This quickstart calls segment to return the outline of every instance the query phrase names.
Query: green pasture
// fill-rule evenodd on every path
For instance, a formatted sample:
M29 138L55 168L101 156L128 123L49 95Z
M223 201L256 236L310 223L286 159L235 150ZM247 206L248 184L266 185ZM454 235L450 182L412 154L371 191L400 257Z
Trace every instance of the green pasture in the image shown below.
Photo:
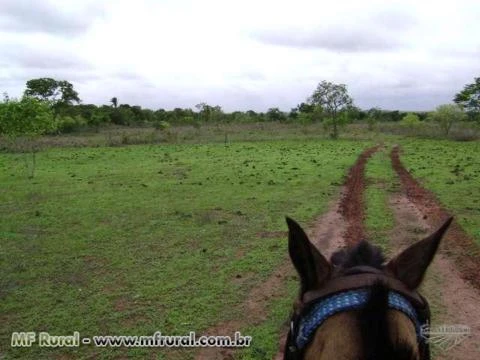
M191 359L195 350L179 350L92 347L50 349L37 347L10 348L11 333L15 331L46 331L55 335L67 335L79 330L81 336L106 335L150 335L157 331L170 335L184 335L193 330L200 334L219 323L245 319L242 305L252 289L262 284L287 257L285 215L292 216L306 227L325 210L328 202L337 196L346 173L362 150L372 145L374 141L347 140L331 141L297 133L289 141L286 133L272 141L242 141L231 136L223 144L220 130L216 142L193 144L132 145L120 147L49 148L37 154L37 169L34 179L28 179L28 156L20 153L0 153L0 160L0 358L13 359L87 358L109 359L121 357ZM397 177L391 168L389 153L394 142L400 144L402 162L423 185L434 192L442 203L455 214L461 225L479 242L480 211L478 187L480 170L479 143L383 137L387 144L367 162L365 198L367 234L388 252L388 235L394 225L393 215L388 205L389 194L399 190ZM289 278L282 286L282 297L269 300L267 320L257 324L246 324L241 333L254 336L252 346L236 354L241 359L270 359L277 350L279 330L285 321L297 289L296 280Z
M381 247L384 252L388 255L389 249L389 233L394 226L394 216L389 204L389 197L394 191L398 191L399 181L391 165L388 147L381 147L369 160L366 165L365 172L365 177L367 186L364 194L365 216L365 226L367 230L368 239Z
M476 243L480 246L480 142L458 142L435 140L416 140L412 139L402 141L401 159L405 166L420 183L433 192L444 206L454 214L456 219L467 232L475 239Z
M28 180L24 154L0 154L0 337L0 357L21 359L149 357L158 358L179 357L179 352L136 348L97 348L90 346L75 348L10 348L11 333L15 331L46 331L54 335L68 335L78 330L82 336L105 335L151 335L156 331L171 335L184 335L193 330L199 334L218 323L244 317L242 304L252 288L262 283L287 256L284 215L290 215L305 226L325 210L328 201L336 196L347 170L369 142L314 140L277 141L190 145L153 145L87 148L54 148L38 153L36 176ZM239 355L243 357L270 358L277 349L279 329L290 309L297 284L292 279L285 287L285 298L271 300L267 322L246 329L254 338L252 347ZM192 358L194 350L181 352L181 358ZM272 236L259 236L263 232Z

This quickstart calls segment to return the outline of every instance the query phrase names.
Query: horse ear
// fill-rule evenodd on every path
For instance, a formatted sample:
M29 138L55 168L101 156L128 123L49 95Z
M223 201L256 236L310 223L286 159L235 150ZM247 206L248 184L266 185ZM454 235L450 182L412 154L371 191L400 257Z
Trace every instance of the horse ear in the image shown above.
M422 281L423 277L435 254L442 238L454 218L450 217L438 230L426 238L412 245L406 249L389 262L386 267L386 271L393 273L394 276L405 284L410 289L416 289Z
M331 273L331 265L327 260L316 248L309 240L302 228L293 220L287 217L286 220L289 230L289 252L292 262L301 278L301 295L310 290L317 289L321 287L329 278Z

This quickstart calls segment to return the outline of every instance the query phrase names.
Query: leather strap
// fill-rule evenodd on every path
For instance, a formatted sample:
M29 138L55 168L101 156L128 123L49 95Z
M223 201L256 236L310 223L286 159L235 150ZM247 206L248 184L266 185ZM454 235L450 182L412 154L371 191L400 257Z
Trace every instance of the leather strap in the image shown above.
M344 291L353 290L359 288L368 287L381 280L389 289L396 291L407 298L413 305L421 322L429 324L430 320L430 311L428 303L424 298L415 291L413 291L406 286L387 272L368 266L357 266L346 269L340 273L338 277L331 280L321 289L307 292L302 297L301 302L297 304L294 314L291 320L291 328L288 334L284 357L285 360L294 360L303 359L304 349L298 349L295 344L294 339L298 331L299 320L303 313L319 299ZM419 342L420 360L430 360L430 350L428 340Z
M379 270L378 272L363 273L359 273L351 275L343 276L333 279L326 284L326 286L321 289L307 292L303 295L302 302L303 304L307 304L317 299L331 295L338 292L371 286L377 281L381 281L386 284L389 288L398 292L406 297L414 303L415 307L421 307L425 306L425 301L420 297L418 293L409 289L400 281L392 277L387 275Z

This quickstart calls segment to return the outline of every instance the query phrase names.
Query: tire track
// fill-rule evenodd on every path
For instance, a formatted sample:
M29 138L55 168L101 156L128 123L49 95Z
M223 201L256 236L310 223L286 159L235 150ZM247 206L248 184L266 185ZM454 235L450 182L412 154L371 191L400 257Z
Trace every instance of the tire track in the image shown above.
M455 220L450 227L446 237L443 241L442 251L455 260L456 265L463 279L471 283L475 288L480 290L480 252L478 247L474 244L473 240L461 227ZM418 209L423 216L424 220L431 226L436 226L451 215L440 203L436 198L434 194L422 187L418 181L407 171L400 160L399 147L395 146L390 155L393 167L401 180L402 188L408 198Z
M364 151L359 157L355 164L349 171L345 185L346 190L340 204L340 210L343 217L347 223L347 228L344 235L345 242L347 246L351 246L366 238L366 233L364 223L365 212L364 211L363 195L366 187L365 182L365 167L368 159L381 147L377 145Z

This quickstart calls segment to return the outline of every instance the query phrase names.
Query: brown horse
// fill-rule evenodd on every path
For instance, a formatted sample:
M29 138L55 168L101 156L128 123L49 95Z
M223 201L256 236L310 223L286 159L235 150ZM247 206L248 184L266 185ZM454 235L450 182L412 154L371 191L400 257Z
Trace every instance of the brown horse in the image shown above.
M427 332L424 331L430 320L429 304L417 291L426 271L438 248L441 239L452 221L451 217L432 235L412 245L388 262L385 261L380 249L364 241L349 249L340 250L333 254L329 261L316 249L300 226L293 219L287 218L289 230L289 254L301 280L300 295L294 306L294 311L284 353L284 359L357 360L429 360L430 356Z

